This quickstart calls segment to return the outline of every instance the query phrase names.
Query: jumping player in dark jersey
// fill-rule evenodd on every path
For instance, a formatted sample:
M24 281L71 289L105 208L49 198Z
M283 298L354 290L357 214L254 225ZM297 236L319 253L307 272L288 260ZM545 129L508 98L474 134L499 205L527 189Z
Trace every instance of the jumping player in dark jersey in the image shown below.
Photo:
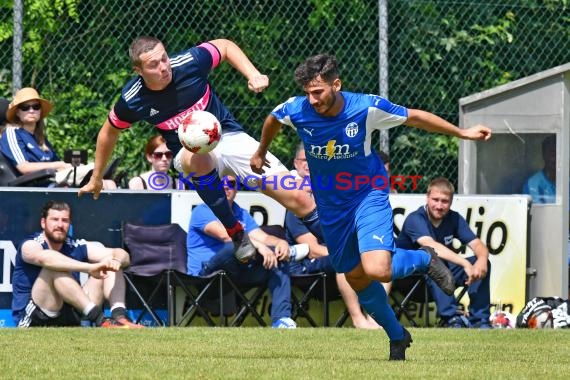
M226 60L247 79L248 88L255 92L262 92L269 84L268 77L260 73L238 46L229 40L219 39L200 44L169 58L162 42L156 38L143 36L136 39L130 46L129 55L135 71L139 75L124 86L120 98L110 112L98 135L95 157L95 166L90 182L79 190L79 195L92 192L96 200L101 192L103 171L121 132L131 126L134 122L143 120L153 124L164 137L170 150L175 153L174 168L190 178L199 195L225 227L236 245L236 257L246 259L255 254L255 250L229 207L220 177L229 174L235 175L242 179L248 179L248 186L255 187L276 200L299 216L315 235L321 235L316 209L313 199L306 192L280 185L284 177L290 177L289 172L275 156L267 154L267 163L270 167L265 175L272 177L271 181L266 181L252 171L248 160L257 148L258 142L244 132L242 127L220 100L208 81L208 73ZM194 154L182 147L177 136L177 129L181 120L194 110L205 110L215 115L222 124L222 139L216 148L208 154Z

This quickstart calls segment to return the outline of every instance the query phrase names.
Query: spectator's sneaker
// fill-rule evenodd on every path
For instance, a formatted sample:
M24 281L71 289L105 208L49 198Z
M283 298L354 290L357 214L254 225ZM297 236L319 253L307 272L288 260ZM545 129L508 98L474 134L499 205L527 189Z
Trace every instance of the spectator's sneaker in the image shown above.
M284 317L276 321L272 324L272 328L277 328L282 329L280 328L289 329L295 329L297 326L295 321L290 318Z
M106 328L112 328L133 329L139 329L144 328L144 326L139 324L136 324L128 320L129 319L124 316L120 316L122 317L112 318L106 318L101 325L101 327Z
M403 327L404 332L404 336L402 340L394 341L390 341L390 353L389 360L406 360L405 355L406 349L410 346L413 341L410 333Z
M480 321L480 322L475 323L471 326L474 328L482 329L484 330L493 329L493 326L488 322L484 321Z
M468 328L472 327L470 322L469 321L465 316L461 315L457 315L446 319L442 319L441 324L440 322L440 327L447 328Z
M248 234L243 231L240 231L235 233L232 237L235 249L234 255L238 261L244 263L255 257L256 253L257 253L256 249L252 244L248 236Z
M443 290L443 292L450 296L454 294L456 288L455 285L455 281L451 272L439 257L433 248L428 246L424 246L419 249L425 251L431 256L431 260L427 271L427 275Z

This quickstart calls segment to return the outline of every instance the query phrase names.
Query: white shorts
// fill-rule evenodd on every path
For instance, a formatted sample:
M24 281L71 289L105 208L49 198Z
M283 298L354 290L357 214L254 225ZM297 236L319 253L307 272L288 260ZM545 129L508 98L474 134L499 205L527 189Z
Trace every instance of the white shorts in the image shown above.
M230 132L224 134L215 149L211 152L215 162L215 166L220 176L231 175L238 176L242 183L246 179L249 185L255 185L251 182L261 177L260 175L253 172L250 166L250 159L256 151L260 143L244 132ZM264 166L265 173L262 176L271 176L289 170L271 152L267 152L266 159L268 160L270 167ZM183 173L181 161L182 155L184 148L182 148L175 157L173 161L174 168L179 172Z

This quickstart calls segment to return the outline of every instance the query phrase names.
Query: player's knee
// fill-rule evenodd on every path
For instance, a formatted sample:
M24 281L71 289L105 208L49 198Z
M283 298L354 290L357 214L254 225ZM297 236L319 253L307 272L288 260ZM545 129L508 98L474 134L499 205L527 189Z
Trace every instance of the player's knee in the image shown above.
M215 168L214 161L210 154L194 154L188 151L184 151L181 162L184 173L195 173L194 176L198 176L208 174Z
M374 267L365 267L365 271L368 277L381 282L390 282L392 278L392 272L391 267L383 267L378 266Z

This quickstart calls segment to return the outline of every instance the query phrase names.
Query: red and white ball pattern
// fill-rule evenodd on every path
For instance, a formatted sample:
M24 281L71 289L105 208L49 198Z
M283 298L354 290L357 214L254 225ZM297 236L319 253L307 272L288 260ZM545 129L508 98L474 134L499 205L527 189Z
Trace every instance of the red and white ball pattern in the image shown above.
M178 137L183 147L193 153L202 154L208 153L214 149L220 141L222 133L222 129L221 124L217 118L212 114L206 111L193 111L186 116L181 122L178 128Z

